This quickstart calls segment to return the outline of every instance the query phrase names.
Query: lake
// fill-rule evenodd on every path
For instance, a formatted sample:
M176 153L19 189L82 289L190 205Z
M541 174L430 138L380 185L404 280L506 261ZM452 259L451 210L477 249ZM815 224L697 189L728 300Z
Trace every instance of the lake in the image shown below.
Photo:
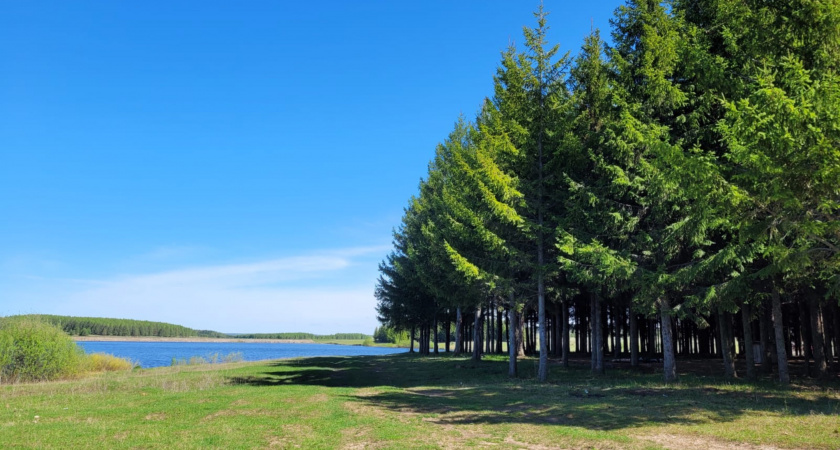
M120 342L85 341L76 343L88 353L106 353L125 358L137 363L144 368L171 366L173 358L177 360L188 360L192 357L202 357L206 359L217 353L219 360L232 353L241 353L242 360L249 361L289 358L323 356L342 356L383 355L407 352L406 348L393 348L354 346L311 343L250 343L228 342Z

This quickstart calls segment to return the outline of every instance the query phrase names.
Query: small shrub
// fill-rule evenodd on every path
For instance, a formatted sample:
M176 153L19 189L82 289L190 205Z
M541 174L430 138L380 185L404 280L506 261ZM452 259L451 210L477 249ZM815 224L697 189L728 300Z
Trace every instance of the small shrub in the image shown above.
M173 357L171 361L171 366L194 365L211 364L226 363L239 362L244 360L242 352L233 352L221 357L218 353L209 354L205 357L197 356L193 356L188 359L184 358L180 359Z
M370 347L374 345L374 341L373 338L367 338L362 342L362 346Z
M223 357L221 362L224 363L242 362L244 359L242 352L233 352L228 354Z
M14 342L10 334L0 331L0 384L4 381L7 376L6 371L7 366L10 366L13 359L14 349Z
M84 351L76 345L72 339L58 327L33 318L0 319L0 381L42 381L77 375L82 370L85 357Z
M115 371L130 370L136 365L127 359L104 353L92 353L94 354L87 355L86 370L90 372L104 372Z

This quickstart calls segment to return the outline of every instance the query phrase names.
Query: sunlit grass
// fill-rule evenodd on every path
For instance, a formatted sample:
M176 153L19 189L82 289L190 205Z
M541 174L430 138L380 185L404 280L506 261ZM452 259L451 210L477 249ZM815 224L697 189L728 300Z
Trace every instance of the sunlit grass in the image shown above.
M552 365L550 383L540 384L531 377L537 361L525 358L520 365L521 379L508 379L505 358L494 355L479 363L449 356L422 358L410 354L371 357L311 358L271 362L185 365L104 373L77 380L0 386L0 447L45 448L198 448L333 447L440 448L497 446L501 448L616 448L697 447L697 441L711 447L743 442L749 445L806 448L837 448L840 411L838 385L800 385L788 390L766 380L755 384L682 374L680 384L665 385L658 375L616 369L601 377L592 376L582 362L568 370Z

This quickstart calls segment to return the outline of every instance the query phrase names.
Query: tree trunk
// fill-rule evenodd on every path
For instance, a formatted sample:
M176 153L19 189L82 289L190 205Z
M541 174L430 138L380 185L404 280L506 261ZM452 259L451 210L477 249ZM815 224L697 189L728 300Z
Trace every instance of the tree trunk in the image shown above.
M447 319L445 323L445 352L450 352L451 338L451 309L447 314Z
M724 373L727 378L735 378L737 375L735 368L734 353L734 346L732 332L732 324L731 315L727 312L721 312L719 311L717 315L718 319L718 326L721 345L721 354L723 361L724 369Z
M523 328L522 334L522 338L524 342L522 343L523 351L522 356L531 354L531 339L532 337L531 324L527 313L523 310L522 314L520 316L520 323Z
M589 353L589 335L588 331L589 327L588 318L585 314L584 310L586 309L585 299L580 299L577 303L575 311L576 311L577 323L577 329L578 335L576 340L578 347L578 353Z
M505 336L505 340L508 344L510 341L510 334L513 333L513 329L510 323L510 316L509 311L514 308L511 301L511 305L505 309L504 319L505 321L505 330L506 334ZM511 298L512 300L512 295Z
M428 323L425 327L425 331L424 342L425 351L424 354L428 356L430 353L431 348L430 344L431 338L432 325Z
M819 300L816 293L809 294L809 304L812 351L814 359L816 372L816 376L821 379L827 377L827 367L824 349L823 320Z
M798 334L799 338L798 340L799 344L798 346L800 355L804 357L806 374L811 375L811 361L813 358L813 354L811 350L811 340L809 320L809 309L807 303L807 299L803 299L796 302L799 310L798 316L799 320Z
M771 343L769 328L769 318L768 309L766 303L762 302L759 306L759 315L758 313L761 356L761 368L763 373L768 374L772 374Z
M639 343L638 322L636 313L633 311L631 306L630 313L630 340L629 344L630 352L630 362L631 366L635 367L639 365Z
M508 343L509 361L509 377L517 377L518 372L517 361L518 352L517 337L517 333L514 331L518 329L517 323L519 319L513 304L513 294L511 294L511 306L508 311L509 321Z
M462 311L460 306L456 308L455 338L455 346L454 355L460 355L462 351L462 317Z
M562 353L561 360L563 367L569 367L570 339L569 314L569 306L566 300L561 303L562 323Z
M477 361L481 361L481 352L482 348L481 343L481 313L482 309L481 306L477 306L474 317L473 338L473 347L472 360Z
M601 309L602 307L600 299L595 293L590 294L591 303L592 343L591 367L592 373L600 375L605 374L604 365L604 355L602 313Z
M434 354L439 354L439 348L438 327L438 320L437 315L434 319L433 331L434 347Z
M741 311L742 323L744 339L744 352L746 364L746 377L751 380L756 379L755 360L753 348L752 324L751 309L749 304L745 302L742 306Z
M620 310L622 309L615 305L611 309L612 313L613 327L613 334L612 338L613 348L612 350L614 359L618 359L620 355L621 351L621 322L623 319Z
M517 322L514 327L516 336L516 348L518 357L525 357L525 318L526 316L524 307L522 311L517 313Z
M543 190L544 186L543 175L543 135L542 112L544 108L544 101L542 93L543 74L539 73L539 97L540 111L538 124L539 128L538 141L538 188L537 211L537 279L539 343L539 358L538 381L545 382L548 376L548 351L546 330L545 297L545 280L544 243L543 228L544 224L543 211L544 207Z
M673 335L671 317L671 308L669 302L666 298L659 299L660 315L660 320L662 332L662 342L663 358L664 378L665 382L673 382L677 380L675 355L672 336Z
M601 365L603 365L604 358L609 354L610 350L609 345L610 341L609 330L609 323L607 315L608 305L599 296L597 300L601 303L600 309L601 311L601 316L600 327L601 331L600 342L602 348L601 357Z
M785 344L782 313L780 295L777 287L774 284L772 294L772 316L774 331L778 370L779 379L782 384L790 384L790 379Z
M496 347L495 352L499 354L503 354L503 344L502 346L503 339L503 316L502 307L498 307L496 313Z
M827 370L831 370L834 358L833 359L832 345L833 341L832 318L831 302L821 305L821 314L823 326L824 349L824 354L827 366Z
M529 332L530 342L528 348L528 352L531 354L536 354L538 351L538 314L533 318L529 322Z
M492 300L488 300L488 305L482 317L482 322L483 326L482 330L484 337L484 354L492 354L492 339L494 335L493 324L494 315L492 308Z
M426 349L427 340L426 337L426 330L427 328L425 324L420 326L419 333L419 338L418 349L420 354L425 356L427 354Z
M834 338L834 349L835 363L840 371L840 308L837 304L833 304L831 309L833 310L833 320L834 324L833 328Z
M656 346L656 321L652 319L647 322L647 351L649 359L654 359L656 355L657 351Z
M410 353L413 353L414 351L415 330L415 325L411 327L410 336Z

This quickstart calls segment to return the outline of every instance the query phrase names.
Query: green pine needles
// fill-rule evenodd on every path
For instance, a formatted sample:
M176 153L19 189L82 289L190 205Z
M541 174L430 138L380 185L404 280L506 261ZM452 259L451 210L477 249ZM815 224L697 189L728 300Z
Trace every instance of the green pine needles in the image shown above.
M439 145L417 196L410 200L401 226L394 234L394 250L382 264L376 294L380 321L391 329L418 337L423 354L445 329L446 349L454 331L455 352L470 351L477 360L482 353L507 351L511 376L516 376L516 357L529 353L539 354L538 380L548 379L548 355L560 356L565 364L571 352L591 356L593 373L604 373L607 354L626 354L635 365L643 354L662 359L665 381L677 380L676 354L721 356L725 374L735 376L735 348L746 359L748 377L756 376L756 360L788 382L787 358L798 355L815 361L811 375L825 376L832 358L840 359L840 140L840 7L833 1L764 2L631 0L616 10L609 44L594 30L575 59L548 42L548 14L539 8L535 28L524 28L524 46L503 51L493 90L473 122L460 118L448 138ZM751 351L755 340L761 354Z

